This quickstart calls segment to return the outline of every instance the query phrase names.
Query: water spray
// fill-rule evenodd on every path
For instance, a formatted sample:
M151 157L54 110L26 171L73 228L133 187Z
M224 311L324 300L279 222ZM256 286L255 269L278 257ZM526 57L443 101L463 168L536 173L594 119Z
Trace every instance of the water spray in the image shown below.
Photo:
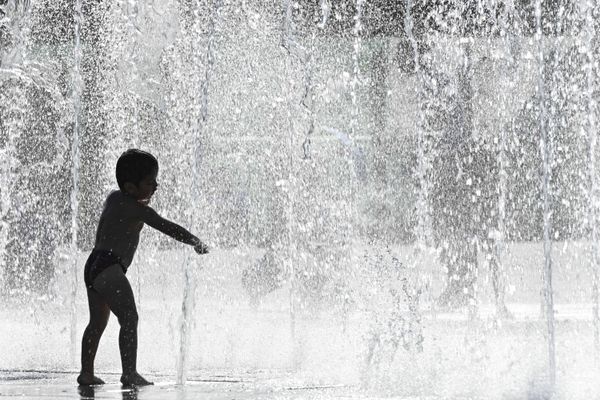
M594 52L593 48L596 33L595 26L596 22L593 14L595 1L587 1L586 20L584 32L585 36L585 52L588 62L586 66L587 92L587 122L589 142L589 188L590 216L589 221L591 232L590 236L591 246L592 289L592 306L594 351L596 363L600 363L600 306L599 302L600 292L599 288L600 280L600 247L598 241L598 222L600 213L598 208L600 199L598 195L598 177L596 161L597 143L597 123L596 119L597 107L594 93L596 89L596 73Z
M551 139L548 132L545 90L545 62L542 19L542 0L537 0L535 8L536 22L536 39L538 50L538 90L540 113L539 119L540 139L539 143L542 162L542 174L543 221L544 265L542 271L542 280L543 284L542 291L543 308L546 320L546 330L548 349L548 370L550 390L554 391L556 376L555 339L553 292L552 283L552 247L551 228L552 220L550 204L551 166Z
M417 163L416 174L419 185L416 204L416 212L418 216L417 229L416 235L417 239L415 267L419 262L419 258L423 258L425 249L430 238L430 234L429 199L429 184L427 180L428 169L427 138L424 130L425 120L425 116L422 110L422 88L424 80L418 43L414 33L414 23L412 15L413 0L406 0L405 6L404 29L413 51L414 73L419 83L417 91L417 104L420 111L415 128L416 133L417 159Z
M192 200L200 197L200 186L197 180L200 175L201 139L201 134L207 122L208 116L208 105L209 85L214 65L214 43L216 27L216 21L221 4L221 0L216 0L212 8L205 59L206 63L205 72L201 85L201 97L199 115L195 129L192 159L192 175L191 194ZM180 321L180 345L177 366L177 384L183 385L187 382L188 364L188 357L191 338L192 320L195 310L195 302L196 280L194 271L190 266L192 260L189 252L184 258L183 268L184 274L184 287L182 307L182 313ZM193 227L195 222L194 213L190 217L189 227Z
M74 48L73 53L74 59L74 63L72 79L73 87L73 104L74 120L71 147L71 177L72 181L71 200L71 260L73 261L72 272L71 301L70 309L71 315L70 329L71 343L71 356L73 364L76 364L77 344L77 313L76 304L79 272L77 252L78 230L79 202L78 198L79 186L80 154L80 121L82 89L83 85L81 71L81 61L82 57L81 40L81 28L83 20L82 9L82 0L75 0L73 12L74 20Z

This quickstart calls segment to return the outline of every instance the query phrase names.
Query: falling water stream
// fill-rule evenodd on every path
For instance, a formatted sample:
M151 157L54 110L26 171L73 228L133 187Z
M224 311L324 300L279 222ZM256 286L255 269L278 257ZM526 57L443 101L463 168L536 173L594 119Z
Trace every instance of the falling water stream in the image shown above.
M286 266L286 271L289 281L289 324L290 336L293 348L292 364L295 368L298 364L299 355L301 351L298 330L298 287L296 266L297 260L297 251L295 233L294 201L296 200L297 187L298 183L295 174L294 139L296 127L292 118L293 112L292 100L287 97L287 131L286 140L287 155L286 159L287 167L287 180L285 184L286 195L286 245L287 249ZM287 53L289 62L293 62L297 58L310 57L305 48L301 45L296 37L296 31L293 19L293 2L289 0L284 0L282 4L283 15L282 19L281 46ZM305 140L304 151L310 150L310 137ZM305 63L305 81L307 72L307 66ZM305 84L305 96L309 95Z
M497 226L494 239L494 263L492 267L492 281L494 292L496 311L498 317L506 317L510 316L505 303L505 292L506 266L505 261L507 254L507 229L506 225L507 219L508 183L509 167L508 152L509 140L513 137L515 128L515 116L510 116L509 121L500 131L497 145L498 169L498 213ZM501 17L500 28L503 48L503 56L500 60L509 66L506 70L508 75L514 75L518 72L514 50L516 38L513 27L510 23L510 19L516 15L514 2L509 2L506 11ZM508 86L505 92L500 93L501 101L505 104L516 92L516 84L513 79L507 78ZM504 112L500 108L499 113Z
M364 0L355 0L356 13L354 17L354 21L353 34L354 38L353 43L353 54L352 58L353 62L353 71L350 89L350 94L352 102L352 116L349 135L350 139L350 150L356 135L358 121L360 110L359 105L358 92L361 81L361 70L360 61L362 42L361 36L363 28L362 23L362 17L364 4Z
M545 83L546 75L544 46L545 46L542 23L542 0L537 0L536 5L536 33L538 52L538 90L540 113L540 149L542 161L542 191L543 213L543 245L544 263L542 271L542 286L543 310L546 321L546 330L548 349L548 371L550 388L554 391L556 376L555 343L554 308L552 282L552 240L551 235L552 221L550 205L550 198L552 142L549 136L547 118L548 118L545 93L546 87Z
M406 11L404 24L405 32L413 52L414 72L417 81L416 96L417 108L419 112L418 118L415 123L416 149L417 164L415 172L418 184L416 205L417 218L416 237L417 243L416 247L415 262L417 266L424 261L424 252L428 244L431 239L429 233L429 211L428 196L429 184L427 180L428 160L426 140L424 131L425 117L422 107L422 99L423 95L421 91L424 83L421 68L421 61L417 39L414 34L414 22L412 18L412 10L415 3L411 0L406 0Z
M201 195L200 178L200 164L202 160L202 137L208 118L209 111L208 107L209 87L214 67L215 56L214 52L217 18L222 1L216 0L212 7L205 54L205 73L201 80L199 117L194 130L193 147L191 154L191 194L192 200L199 199ZM179 354L177 366L177 384L186 384L188 369L188 359L195 307L196 290L197 286L195 269L197 262L193 262L191 257L198 255L189 253L184 258L184 264L182 268L184 272L184 282L182 308L180 323L180 339ZM189 227L196 227L197 221L192 212L189 223Z
M585 42L585 52L587 60L586 70L587 86L587 100L588 114L587 125L589 141L589 186L590 216L591 266L593 279L592 284L592 292L594 339L594 347L596 362L600 362L600 314L599 310L600 258L600 249L598 241L599 204L600 200L598 190L598 176L596 160L597 154L597 123L596 119L597 103L595 96L596 85L595 84L597 68L595 64L594 55L595 38L596 34L594 12L595 1L588 1L586 5Z
M140 27L140 8L143 4L143 1L135 0L126 0L125 4L127 20L127 31L128 35L131 39L131 46L127 51L126 57L128 66L128 79L132 86L130 90L131 101L133 105L133 109L131 115L131 129L127 129L128 141L133 148L138 147L140 127L139 126L139 104L138 100L140 96L135 89L138 84L139 72L138 64L139 60L141 28ZM138 281L138 288L140 286Z
M126 0L124 4L127 21L127 31L128 35L131 39L131 47L128 49L126 57L128 66L128 80L131 85L129 95L132 107L131 114L131 123L130 128L125 128L127 147L134 148L138 148L140 144L140 117L139 102L140 95L136 90L139 83L139 70L138 66L139 60L139 52L141 31L140 26L140 9L145 1L133 0ZM138 272L136 275L136 295L138 312L142 312L142 274ZM138 335L141 336L143 324L138 323Z
M71 270L72 277L71 298L71 323L70 327L71 339L71 355L73 363L76 364L78 346L77 317L77 306L76 302L78 290L80 269L77 249L78 233L79 201L78 197L79 191L80 149L80 126L81 100L83 83L81 73L81 60L82 56L81 41L81 29L83 17L81 0L75 0L74 5L74 46L73 50L74 64L72 76L73 90L72 98L73 106L73 126L71 154L72 165L71 170L72 187L71 194L71 259L73 264Z

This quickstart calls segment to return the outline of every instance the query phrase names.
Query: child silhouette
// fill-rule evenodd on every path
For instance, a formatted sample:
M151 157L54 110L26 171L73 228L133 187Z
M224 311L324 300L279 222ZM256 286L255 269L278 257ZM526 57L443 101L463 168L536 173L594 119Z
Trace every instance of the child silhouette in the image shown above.
M147 152L131 148L121 155L116 165L116 177L119 189L110 193L106 199L98 225L94 247L85 265L84 278L87 290L90 318L82 339L81 372L76 381L81 385L96 385L105 383L94 375L94 361L100 339L112 310L120 323L119 345L122 367L121 384L137 386L153 384L139 374L136 367L137 349L137 330L138 316L132 289L125 274L133 259L139 240L139 234L145 223L179 241L194 246L194 250L199 254L206 254L208 250L207 246L191 233L182 227L162 217L148 205L152 196L157 188L158 161L154 156Z

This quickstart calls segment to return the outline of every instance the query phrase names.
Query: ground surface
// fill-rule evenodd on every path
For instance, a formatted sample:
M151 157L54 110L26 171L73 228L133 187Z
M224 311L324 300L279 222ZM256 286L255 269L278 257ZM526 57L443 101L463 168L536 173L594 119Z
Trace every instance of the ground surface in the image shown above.
M186 385L176 385L172 377L162 376L149 376L156 382L154 386L143 387L138 389L126 388L117 383L119 376L115 374L103 374L108 384L96 387L78 387L74 382L76 376L75 372L19 371L2 371L0 375L0 398L15 398L31 400L38 399L91 399L148 400L223 399L305 399L373 398L355 387L340 385L302 385L279 376L275 381L267 377L245 376L197 375L190 377Z
M548 364L547 327L540 303L542 253L540 244L512 245L505 271L507 305L512 317L497 319L489 270L483 267L478 278L477 305L472 311L436 309L433 305L444 287L445 273L433 261L425 263L426 269L404 270L409 281L424 290L419 302L418 323L412 326L407 304L397 308L390 295L393 284L373 272L390 269L394 254L406 265L410 265L410 249L397 249L390 253L371 248L358 258L348 278L351 300L348 304L326 297L310 298L291 320L290 301L293 297L289 284L264 296L258 304L250 304L241 278L257 257L254 253L215 252L190 268L192 295L186 298L181 253L140 254L140 260L128 275L134 289L140 313L138 367L157 385L135 391L122 389L119 380L118 323L112 317L102 339L96 363L97 373L109 383L92 391L79 391L75 382L79 362L80 338L87 321L87 304L83 290L73 291L72 270L75 264L57 271L55 283L47 296L14 296L0 301L0 398L41 399L97 398L102 399L349 399L490 400L539 400L547 398ZM567 243L555 247L555 311L556 395L553 400L600 399L600 364L597 360L591 299L591 275L583 243ZM184 386L174 384L181 355L186 355L189 382ZM186 346L180 333L183 319L193 324ZM182 305L187 298L193 300L185 319ZM84 265L84 253L76 266Z

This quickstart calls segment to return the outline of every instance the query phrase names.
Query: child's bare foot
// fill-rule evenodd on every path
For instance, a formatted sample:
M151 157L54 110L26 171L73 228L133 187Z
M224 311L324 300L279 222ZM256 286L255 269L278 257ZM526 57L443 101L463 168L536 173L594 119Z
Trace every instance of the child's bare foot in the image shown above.
M87 386L92 385L101 385L106 383L101 379L95 376L91 373L85 373L81 372L77 379L77 382L81 385Z
M154 383L146 380L146 379L142 377L139 373L135 372L132 373L127 375L122 375L120 380L123 385L128 386L138 386L153 385Z

